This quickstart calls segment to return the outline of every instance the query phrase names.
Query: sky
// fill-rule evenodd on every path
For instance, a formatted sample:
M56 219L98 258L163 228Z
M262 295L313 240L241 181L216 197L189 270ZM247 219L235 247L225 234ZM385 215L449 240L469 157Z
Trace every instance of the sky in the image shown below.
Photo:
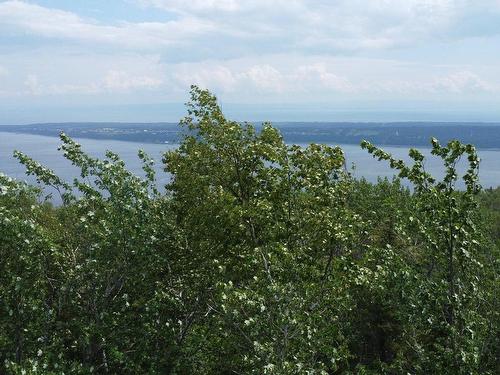
M236 120L307 121L500 121L500 0L106 0L45 0L15 1L0 1L0 124L81 121L128 121L133 122L176 121L183 116L190 85L196 84L215 93L227 114Z

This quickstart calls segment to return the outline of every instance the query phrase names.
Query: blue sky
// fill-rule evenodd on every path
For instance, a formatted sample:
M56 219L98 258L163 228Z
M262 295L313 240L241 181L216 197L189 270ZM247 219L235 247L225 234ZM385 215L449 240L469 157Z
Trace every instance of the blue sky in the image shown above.
M439 121L500 121L500 0L144 0L48 0L14 1L0 1L0 124L63 121L177 121L182 115L190 84L197 84L215 92L228 113L238 120L362 121L434 120Z

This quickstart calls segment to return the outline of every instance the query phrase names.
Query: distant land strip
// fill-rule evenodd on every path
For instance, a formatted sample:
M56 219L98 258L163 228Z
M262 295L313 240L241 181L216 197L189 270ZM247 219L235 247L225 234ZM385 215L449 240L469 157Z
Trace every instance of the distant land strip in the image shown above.
M377 145L404 146L429 146L431 137L435 137L444 143L456 138L464 143L470 143L481 149L500 149L500 123L446 122L392 122L388 123L374 122L277 122L272 124L280 129L284 138L287 143L312 143L359 144L361 140L366 139ZM0 132L8 132L56 137L62 131L74 138L83 138L159 144L175 144L179 142L182 132L178 123L52 123L21 125L0 125ZM255 126L260 127L260 123Z

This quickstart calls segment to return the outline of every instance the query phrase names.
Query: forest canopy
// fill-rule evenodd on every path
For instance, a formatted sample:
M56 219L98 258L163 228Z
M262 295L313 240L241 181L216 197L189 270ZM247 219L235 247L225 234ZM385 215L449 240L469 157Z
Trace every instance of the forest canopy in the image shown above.
M61 133L61 151L81 172L74 181L66 181L21 151L14 155L44 187L31 186L0 174L0 373L10 374L392 374L499 374L499 320L498 275L500 240L500 190L482 191L478 183L479 160L474 146L454 140L444 145L432 138L432 156L442 160L444 176L441 180L425 172L425 157L416 149L409 150L411 164L398 160L365 140L360 146L394 170L398 177L373 183L353 178L346 165L342 148L318 144L302 147L285 143L279 131L267 122L259 128L227 119L212 94L193 85L186 116L180 123L183 135L179 148L164 153L162 163L171 180L163 190L158 187L153 159L140 150L144 174L138 177L129 171L118 155L109 150L103 160L90 156L71 138ZM47 186L62 198L62 205L55 206L44 197ZM468 164L463 175L456 170L459 161Z

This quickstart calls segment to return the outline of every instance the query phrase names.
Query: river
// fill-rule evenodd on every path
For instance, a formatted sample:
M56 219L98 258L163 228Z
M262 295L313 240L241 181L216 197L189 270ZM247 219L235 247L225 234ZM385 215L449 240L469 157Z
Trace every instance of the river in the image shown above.
M14 150L22 151L53 170L65 180L70 181L78 175L78 171L57 149L60 144L59 138L25 134L20 134L0 132L0 171L11 177L34 183L34 179L25 176L24 169L12 155ZM130 170L137 174L142 175L141 164L137 156L137 150L142 149L159 162L155 168L158 172L157 178L161 186L169 181L169 175L162 171L161 162L161 156L164 151L177 147L176 145L127 142L111 140L76 139L82 146L83 150L93 156L102 157L107 149L120 155ZM368 180L374 182L380 177L393 177L393 172L386 163L375 160L367 152L356 145L340 144L346 155L348 166L355 166L353 173L356 178L364 177ZM500 150L478 150L481 159L480 170L480 181L484 188L500 186ZM442 165L440 160L434 157L430 157L426 161L425 167L427 171L436 176L442 176ZM408 160L408 147L402 147L384 146L384 150L403 160ZM428 155L431 150L419 148Z

